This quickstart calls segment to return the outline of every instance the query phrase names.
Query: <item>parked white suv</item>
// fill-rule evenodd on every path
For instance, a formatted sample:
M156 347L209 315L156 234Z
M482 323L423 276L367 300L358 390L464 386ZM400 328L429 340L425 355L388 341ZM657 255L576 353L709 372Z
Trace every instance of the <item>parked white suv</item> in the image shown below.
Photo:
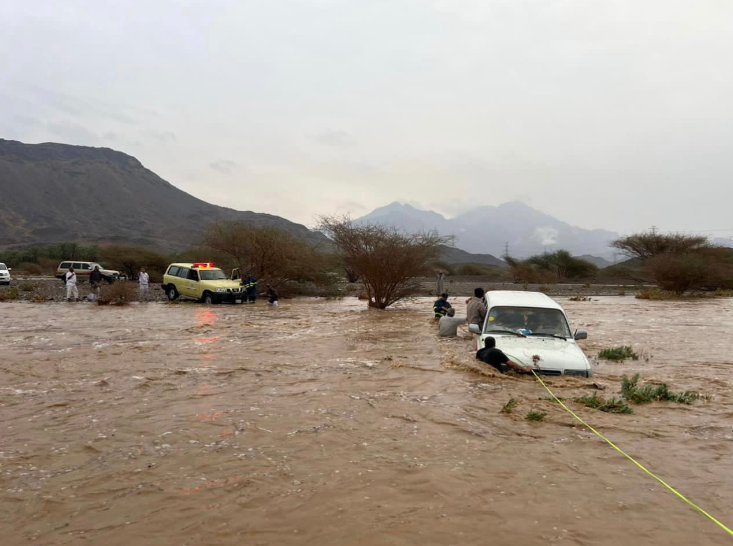
M510 359L524 365L533 366L538 373L549 375L570 375L588 377L592 376L592 369L589 361L575 341L587 338L587 332L581 329L571 333L566 314L560 305L543 293L516 291L490 291L486 294L487 308L487 315L482 326L470 325L469 330L479 336L478 349L483 348L485 338L490 336L495 339L497 348L504 352Z
M0 284L4 284L9 285L11 281L11 277L10 274L11 268L8 268L5 263L0 263Z

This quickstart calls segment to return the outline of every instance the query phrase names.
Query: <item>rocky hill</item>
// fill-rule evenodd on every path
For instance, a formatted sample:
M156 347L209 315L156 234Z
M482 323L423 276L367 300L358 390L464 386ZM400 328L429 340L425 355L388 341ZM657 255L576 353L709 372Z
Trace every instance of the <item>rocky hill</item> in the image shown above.
M113 242L151 246L166 250L183 249L200 240L202 231L208 223L220 219L249 221L257 224L277 226L315 241L327 240L322 234L310 231L304 226L274 215L237 211L205 202L177 188L146 168L134 157L106 148L96 148L50 143L31 145L0 138L0 248L23 245L40 245L62 241Z

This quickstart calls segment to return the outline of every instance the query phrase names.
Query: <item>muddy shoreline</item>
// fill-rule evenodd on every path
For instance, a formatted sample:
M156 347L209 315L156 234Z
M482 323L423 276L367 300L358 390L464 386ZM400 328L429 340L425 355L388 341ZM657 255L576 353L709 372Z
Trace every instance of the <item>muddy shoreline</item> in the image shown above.
M633 295L647 286L639 284L600 284L578 283L541 285L530 284L526 285L511 283L494 282L488 277L456 277L448 277L444 287L455 298L467 297L479 286L489 290L518 290L543 291L552 296L606 296ZM0 291L16 290L19 301L32 301L36 303L59 301L65 301L66 294L64 284L59 279L43 277L15 277L10 287L0 287ZM357 296L364 291L363 285L359 283L350 284L345 282L325 289L314 286L299 286L295 294L308 297L342 297ZM433 279L422 278L418 289L415 293L416 297L433 295L436 290L436 284ZM166 297L160 283L151 283L145 301L166 301ZM81 300L85 299L89 293L89 282L80 282L77 286ZM126 281L137 291L137 283L134 281Z

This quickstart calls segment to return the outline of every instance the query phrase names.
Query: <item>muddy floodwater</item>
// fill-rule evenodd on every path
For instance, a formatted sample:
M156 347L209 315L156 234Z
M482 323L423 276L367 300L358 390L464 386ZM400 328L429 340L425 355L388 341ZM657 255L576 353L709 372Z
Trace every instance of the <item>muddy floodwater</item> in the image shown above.
M174 546L191 545L546 545L716 545L733 543L733 539L582 427L551 400L534 378L498 374L476 364L469 338L439 339L430 318L431 300L418 300L385 312L368 311L362 301L297 300L283 302L282 307L150 303L112 309L85 304L0 304L0 545ZM548 377L549 386L565 400L586 394L619 395L621 375L640 372L643 381L667 382L673 390L697 390L707 398L688 406L663 402L635 406L633 415L607 414L568 402L581 416L723 523L733 526L733 299L688 302L646 302L627 297L607 297L584 303L562 300L573 326L588 329L590 339L579 343L596 366L593 379ZM621 363L596 360L599 349L630 344L642 358ZM524 419L529 409L549 412L543 423ZM519 402L511 416L500 411L511 397Z

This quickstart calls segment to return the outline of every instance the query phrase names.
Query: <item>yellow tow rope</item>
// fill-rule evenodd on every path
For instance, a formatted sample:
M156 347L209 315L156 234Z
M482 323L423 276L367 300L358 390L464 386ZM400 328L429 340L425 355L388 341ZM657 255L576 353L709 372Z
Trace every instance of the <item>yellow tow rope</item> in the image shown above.
M563 403L552 391L534 370L531 370L534 376L547 391L555 402L557 403L583 425L596 435L629 460L645 473L661 484L667 489L694 509L702 514L730 535L733 536L733 531L717 519L701 508L659 477L633 458L602 434L596 430Z

